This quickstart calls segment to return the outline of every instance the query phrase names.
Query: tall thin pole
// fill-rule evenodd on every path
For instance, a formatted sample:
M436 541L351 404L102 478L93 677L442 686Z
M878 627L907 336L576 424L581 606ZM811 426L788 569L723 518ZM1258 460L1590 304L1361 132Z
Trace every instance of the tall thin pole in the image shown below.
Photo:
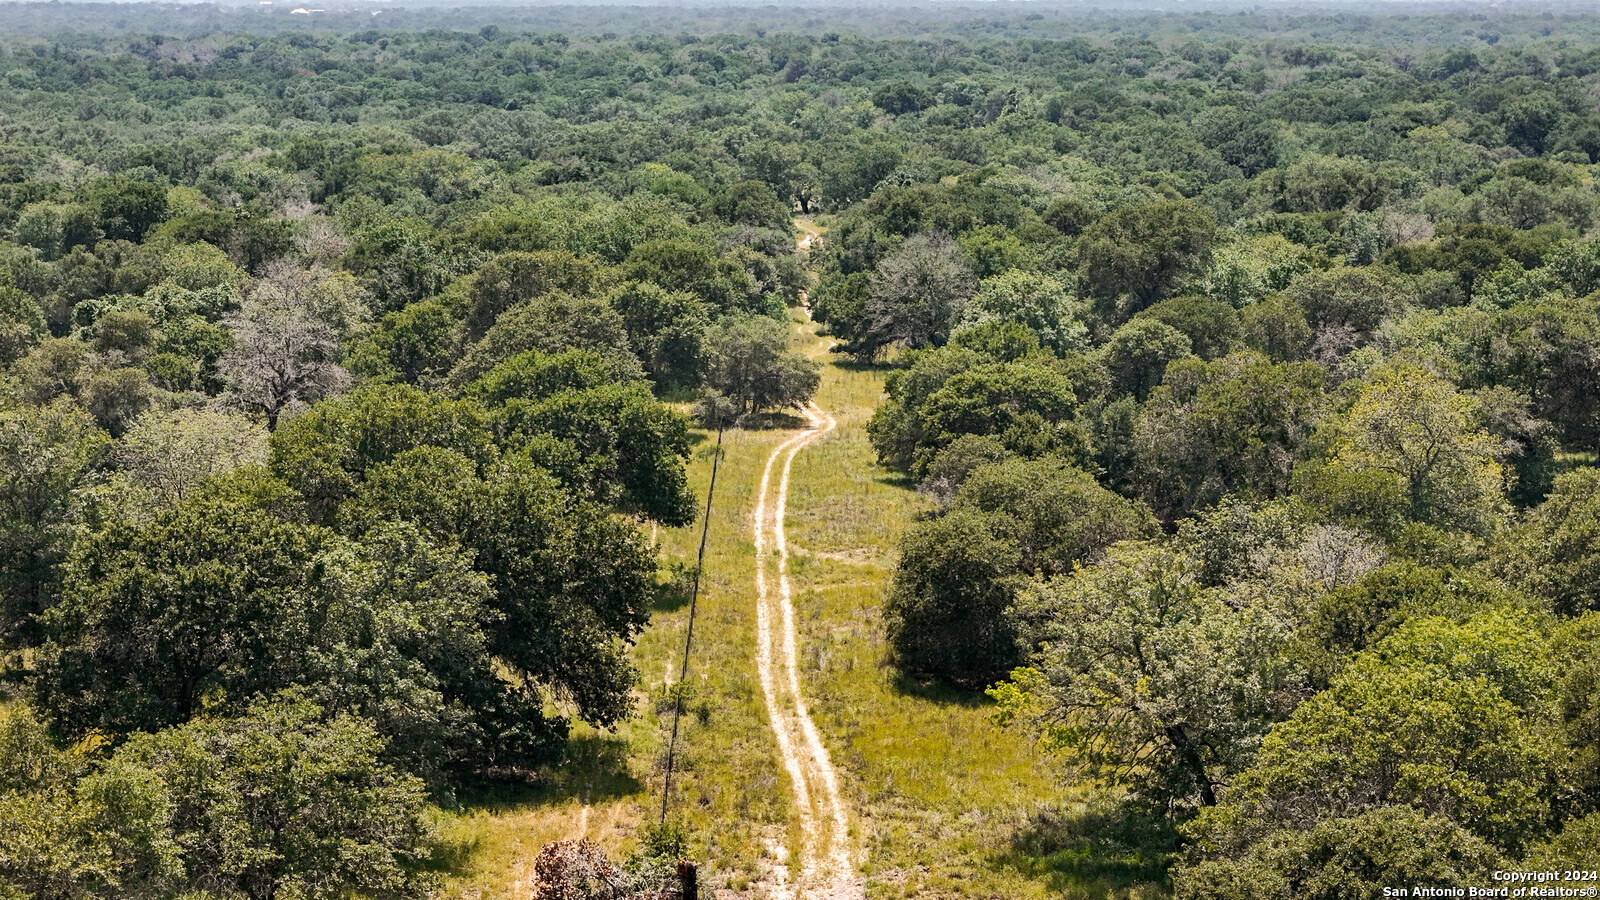
M719 424L702 530L693 582L688 624L678 687L676 691L671 736L669 743L661 812L660 823L664 824L667 814L675 762L675 748L683 704L683 685L687 675L692 644L700 583L707 543L714 490L720 464L723 430L719 420Z

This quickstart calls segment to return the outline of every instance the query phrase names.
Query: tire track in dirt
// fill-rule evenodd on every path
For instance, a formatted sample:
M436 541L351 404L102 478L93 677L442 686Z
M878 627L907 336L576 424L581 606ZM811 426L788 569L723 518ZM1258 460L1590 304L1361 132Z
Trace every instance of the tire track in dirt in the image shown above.
M794 715L810 752L809 771L820 783L820 791L829 815L829 838L822 868L828 881L847 879L852 873L848 834L849 824L847 811L837 784L837 777L828 752L810 715L799 681L797 655L797 631L794 619L793 589L788 574L788 549L784 522L792 464L799 451L833 430L838 422L812 403L806 411L808 426L806 437L788 450L780 479L774 514L773 530L778 559L779 598L782 612L784 661L795 709ZM802 883L809 881L803 873Z
M770 723L792 785L802 834L801 874L790 886L787 871L778 872L778 896L803 899L811 897L847 898L858 893L852 889L854 869L849 838L849 816L828 751L811 716L800 684L792 583L788 571L788 547L784 523L793 462L800 451L836 428L837 421L812 402L805 409L807 428L778 445L768 458L761 478L752 524L756 557L757 619L757 665ZM768 561L769 552L776 556L776 591L772 590ZM776 491L768 513L774 470L780 472ZM821 353L833 344L825 340Z
M779 444L768 458L761 480L752 522L756 563L757 613L757 668L771 727L785 768L790 777L807 857L815 840L817 831L808 782L797 744L793 722L779 696L780 685L774 674L775 619L778 615L773 606L766 570L767 566L769 521L767 502L773 470L783 453L808 436L806 431ZM780 883L788 880L780 875Z

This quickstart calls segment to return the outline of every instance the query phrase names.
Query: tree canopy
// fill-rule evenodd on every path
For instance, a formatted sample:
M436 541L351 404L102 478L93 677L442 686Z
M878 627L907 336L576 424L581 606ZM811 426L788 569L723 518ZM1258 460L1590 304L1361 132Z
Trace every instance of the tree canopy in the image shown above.
M713 429L783 429L844 386L830 462L867 440L883 471L842 471L836 481L918 491L878 521L897 545L817 608L851 602L897 701L994 703L1005 741L1041 742L1062 773L1105 789L1084 804L1149 826L1114 867L1083 861L1120 838L1084 812L1033 805L980 878L933 876L947 893L979 895L994 869L1058 892L1345 898L1396 885L1460 885L1496 871L1588 864L1600 827L1596 454L1600 451L1599 18L1579 8L1160 10L1134 5L717 7L248 8L30 3L0 16L0 881L4 897L418 897L427 890L429 810L497 779L567 786L577 781L571 729L615 729L649 705L661 642L644 638L653 608L690 573L718 591L725 573L689 568L678 531L696 518L690 451ZM862 657L819 649L798 675L829 692ZM639 785L657 776L648 728L622 734ZM870 794L882 784L853 732L840 764ZM855 517L854 497L809 497L804 515ZM871 849L886 868L905 840L892 828ZM780 807L750 808L748 823L781 821ZM718 860L746 858L706 838Z

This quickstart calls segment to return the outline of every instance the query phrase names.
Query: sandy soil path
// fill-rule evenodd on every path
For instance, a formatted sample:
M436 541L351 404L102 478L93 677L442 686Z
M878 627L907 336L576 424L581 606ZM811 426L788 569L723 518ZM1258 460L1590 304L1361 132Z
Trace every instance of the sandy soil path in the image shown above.
M813 403L804 410L807 426L775 448L767 460L759 486L752 523L756 557L758 671L770 723L792 787L802 834L799 877L791 878L786 870L778 873L778 896L788 898L847 898L859 895L849 834L849 816L827 748L809 712L799 675L793 587L789 577L785 516L793 463L799 452L834 429L837 421ZM820 350L825 353L833 343L827 340Z

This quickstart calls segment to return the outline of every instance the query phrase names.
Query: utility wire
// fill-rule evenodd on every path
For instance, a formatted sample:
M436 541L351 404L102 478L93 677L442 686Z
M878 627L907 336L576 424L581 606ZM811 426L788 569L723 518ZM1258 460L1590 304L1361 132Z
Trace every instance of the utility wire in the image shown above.
M675 757L675 747L679 729L679 722L683 709L683 687L688 671L700 583L707 543L712 502L722 451L723 428L719 418L716 448L714 454L701 537L693 581L687 631L679 682L675 691L675 700L671 734L668 751L660 823L665 824L671 791Z

